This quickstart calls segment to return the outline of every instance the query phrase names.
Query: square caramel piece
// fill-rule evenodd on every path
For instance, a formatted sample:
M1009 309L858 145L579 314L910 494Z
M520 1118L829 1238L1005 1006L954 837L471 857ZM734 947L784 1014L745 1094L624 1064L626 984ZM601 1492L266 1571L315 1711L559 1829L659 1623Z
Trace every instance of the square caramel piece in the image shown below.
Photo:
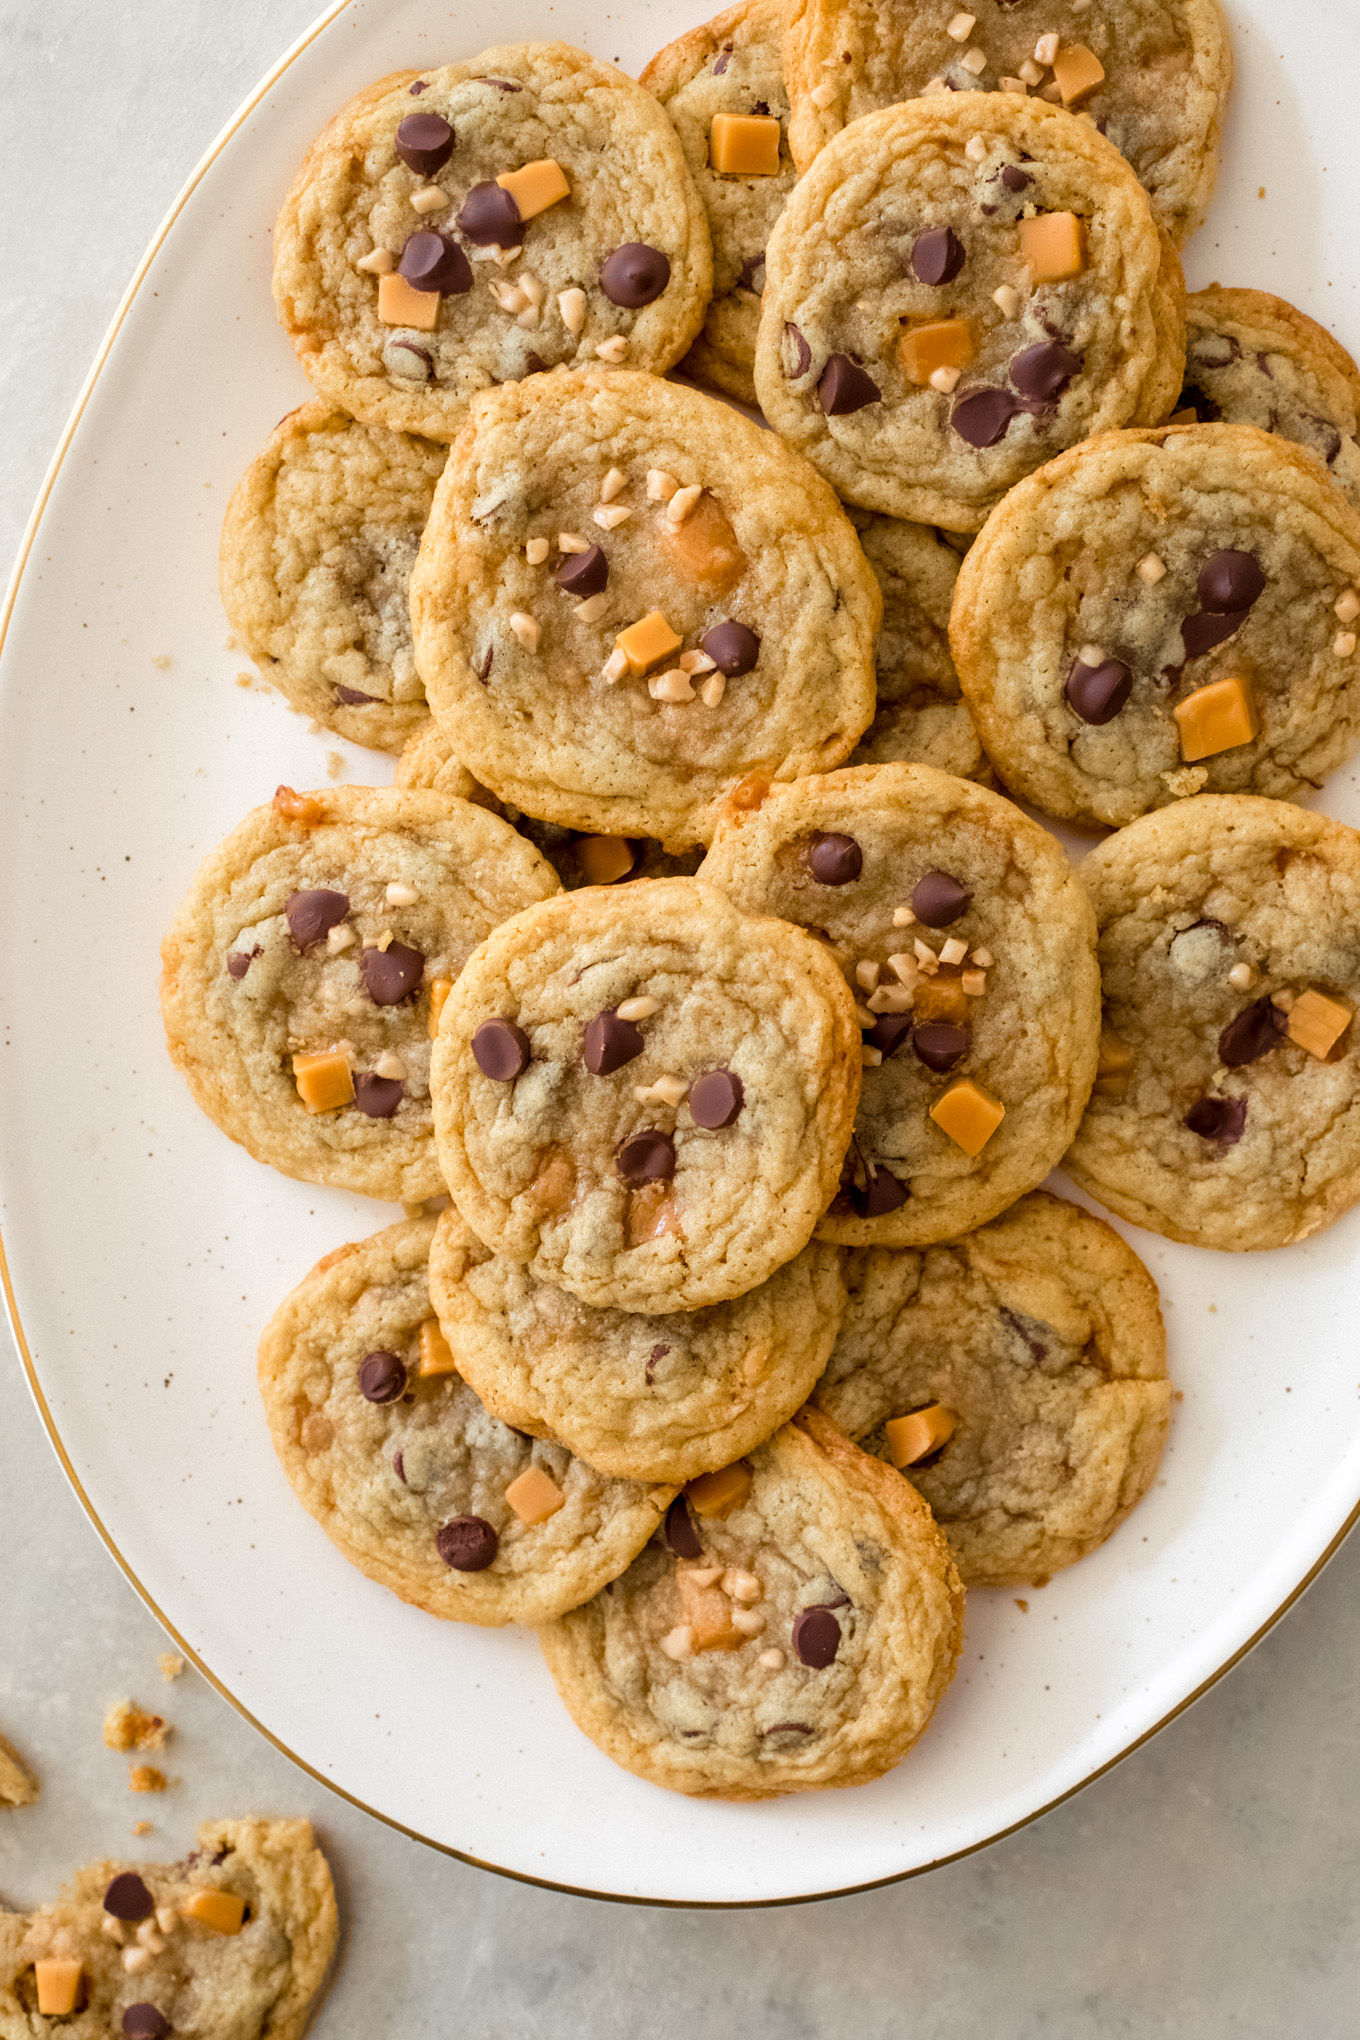
M1189 764L1254 740L1259 732L1259 720L1248 683L1240 677L1230 676L1207 684L1173 707L1173 715L1178 726L1183 760Z
M680 649L683 641L673 630L662 612L652 611L617 635L616 646L625 654L632 677L641 677L651 668Z
M912 383L928 386L931 375L940 369L965 368L974 358L976 351L970 322L962 317L927 322L906 328L899 342L899 355L904 373Z
M378 316L381 323L424 331L432 331L437 321L440 303L439 291L418 291L396 270L378 278Z
M1341 1002L1312 988L1296 998L1288 1014L1288 1038L1320 1060L1324 1060L1338 1042L1353 1018L1353 1011Z
M505 1500L521 1521L528 1525L537 1525L546 1521L565 1505L565 1494L543 1467L531 1464L505 1488Z
M1053 63L1053 74L1065 107L1077 106L1104 81L1106 75L1102 64L1093 51L1081 44L1073 44L1059 49Z
M1084 273L1086 267L1085 222L1072 212L1052 212L1019 221L1020 252L1030 269L1032 282L1036 284L1068 280Z
M980 1153L1004 1119L1005 1107L971 1079L963 1078L952 1084L930 1110L929 1116L971 1159Z
M889 1456L893 1465L900 1469L915 1464L941 1448L952 1437L957 1425L956 1413L942 1405L934 1404L904 1416L888 1420L884 1427Z
M420 1354L418 1373L421 1378L444 1376L457 1371L456 1362L437 1320L430 1319L421 1323L419 1336Z
M349 1057L340 1051L323 1051L314 1053L293 1055L293 1070L300 1099L309 1115L337 1109L352 1102L355 1096Z
M63 2017L77 2010L83 1994L84 1980L82 1962L73 1958L48 1957L36 1960L33 1964L38 2013L45 2017Z
M695 1652L738 1649L748 1639L733 1623L734 1607L728 1597L710 1578L711 1568L686 1569L680 1568L676 1576L681 1605L681 1621L690 1627Z
M666 556L677 572L710 593L721 596L743 576L749 563L728 517L716 500L705 490L684 522L674 524L663 518L658 533Z
M202 1888L191 1893L179 1906L180 1914L219 1935L230 1938L240 1932L245 1920L246 1901L236 1893L214 1888Z
M565 174L554 158L536 160L497 178L496 182L513 200L523 222L534 217L562 199L570 197L570 186Z
M726 175L778 175L780 168L780 123L777 117L719 114L712 119L710 130L710 166L716 173Z
M742 1460L725 1468L701 1475L687 1483L684 1491L695 1512L702 1517L724 1518L743 1504L750 1493L753 1478L750 1467Z
M430 984L429 993L428 1034L431 1040L437 1037L439 1020L443 1007L452 988L452 981L443 979L433 979Z

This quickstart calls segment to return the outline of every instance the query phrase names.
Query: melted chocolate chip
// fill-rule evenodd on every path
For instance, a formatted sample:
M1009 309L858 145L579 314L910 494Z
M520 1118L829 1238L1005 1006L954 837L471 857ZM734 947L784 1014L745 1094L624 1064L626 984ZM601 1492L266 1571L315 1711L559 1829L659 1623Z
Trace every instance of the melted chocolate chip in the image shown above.
M620 1018L611 1008L598 1014L586 1025L583 1047L583 1061L588 1071L599 1076L610 1075L630 1062L644 1051L644 1038L635 1023Z
M781 365L786 380L798 380L808 373L812 359L809 345L799 329L790 322L785 322L783 333L784 345L781 351Z
M407 1485L404 1470L404 1454L401 1449L394 1454L392 1462L393 1470L403 1485Z
M1287 1031L1288 1017L1265 996L1240 1011L1222 1030L1219 1037L1219 1057L1227 1067L1241 1067L1258 1059L1274 1048Z
M373 947L365 949L360 960L360 973L369 996L375 1004L386 1007L400 1003L418 990L424 970L425 956L417 948L393 941L386 950Z
M966 251L963 244L949 226L929 228L915 238L911 252L911 266L918 280L926 285L935 286L950 282L956 278L966 263Z
M499 1546L498 1534L492 1525L480 1516L468 1514L452 1519L437 1531L435 1541L439 1556L448 1567L461 1572L479 1572L488 1568L496 1558Z
M471 1045L473 1057L482 1073L496 1082L512 1082L527 1068L530 1058L530 1044L527 1036L519 1026L504 1018L496 1017L481 1023L473 1034Z
M372 1073L361 1073L354 1076L355 1106L364 1115L373 1119L386 1119L395 1115L404 1095L404 1086L401 1080L387 1079Z
M229 952L226 959L226 967L229 975L236 981L244 978L254 958L262 952L257 948L248 952L242 951Z
M713 75L720 76L724 74L728 68L730 62L731 46L727 46L716 60L713 66Z
M587 598L604 590L608 582L609 564L607 556L598 544L593 544L584 552L567 556L556 571L555 579L558 586L576 596Z
M747 258L743 264L737 280L737 287L760 296L764 289L764 273L766 265L765 250Z
M494 647L488 647L478 674L479 680L483 683L487 682L492 667L494 656Z
M878 1164L863 1193L856 1193L854 1201L860 1215L869 1218L880 1216L899 1208L907 1201L910 1194L908 1187L882 1164Z
M419 96L429 89L427 81L418 80L409 87L409 96Z
M952 427L966 443L978 449L986 449L998 443L1004 437L1013 418L1032 410L1031 400L1017 398L1005 389L987 387L968 391L954 402L950 420Z
M404 245L398 266L400 274L415 290L453 295L465 294L472 289L473 278L471 266L465 253L458 243L433 230L421 230L411 235Z
M671 1180L675 1170L675 1149L672 1137L661 1130L645 1129L631 1135L621 1145L615 1158L618 1175L632 1188L651 1182Z
M1204 423L1222 422L1222 410L1207 393L1190 384L1185 384L1175 407L1177 411L1187 409L1192 412L1197 422Z
M853 413L881 400L881 392L866 371L844 354L832 354L827 361L817 386L817 391L822 410L827 416L840 416Z
M348 896L341 892L321 889L294 892L287 900L284 911L294 945L301 952L305 952L325 938L331 928L341 923L351 910Z
M705 1072L692 1083L688 1097L689 1110L696 1125L707 1130L719 1130L732 1124L743 1110L744 1088L741 1078L734 1072L723 1068Z
M126 2040L164 2040L173 2030L169 2019L150 2001L139 2001L127 2006L122 2015L121 2030Z
M1218 615L1247 611L1265 589L1266 577L1254 555L1240 550L1228 549L1216 552L1205 562L1198 575L1197 590L1204 609Z
M810 1607L800 1611L792 1626L792 1645L795 1653L802 1663L812 1669L823 1669L829 1666L837 1656L841 1639L840 1625L833 1613L825 1607Z
M795 1722L780 1722L762 1731L762 1737L768 1737L783 1734L813 1735L817 1732L808 1725Z
M671 265L664 253L646 244L628 243L616 249L604 259L600 267L600 283L606 297L613 303L624 308L640 308L659 298L670 281Z
M1033 1361L1037 1364L1047 1357L1048 1346L1038 1339L1027 1327L1036 1321L1026 1319L1006 1306L998 1306L1000 1316L1010 1330L1018 1336L1027 1348Z
M420 112L406 117L397 128L394 145L397 156L411 169L424 176L432 176L440 170L453 152L456 138L453 128L442 117L430 112Z
M1235 1145L1243 1137L1249 1101L1244 1097L1218 1097L1206 1095L1197 1100L1186 1113L1184 1123L1192 1132L1225 1148Z
M1248 612L1244 610L1236 613L1212 614L1194 614L1184 619L1181 629L1182 640L1187 660L1200 657L1235 634L1245 620Z
M972 892L950 873L939 869L932 869L923 875L913 890L910 903L917 919L933 930L951 925L966 912L972 901Z
M814 878L823 885L839 887L857 880L861 875L863 860L861 848L857 841L847 834L834 833L819 833L811 839L806 852L806 863Z
M1023 350L1010 360L1009 373L1014 386L1025 397L1046 402L1054 401L1082 369L1083 360L1057 341L1045 341Z
M488 76L479 76L473 81L485 83L495 88L508 93L519 93L524 89L522 85L518 83Z
M912 1046L917 1059L933 1072L944 1073L953 1067L968 1050L971 1042L971 1030L966 1026L942 1022L922 1022L912 1030Z
M456 218L456 224L467 239L476 245L496 245L504 248L516 246L521 240L522 218L518 206L510 193L493 181L487 180L472 185Z
M1328 466L1332 466L1338 458L1342 444L1342 435L1330 421L1313 414L1302 413L1299 420L1303 433L1303 442L1313 447Z
M863 1039L866 1044L879 1050L885 1060L894 1055L912 1031L912 1020L908 1013L886 1013L879 1016L874 1026L865 1032Z
M103 1910L116 1919L127 1922L138 1922L150 1917L154 1910L155 1902L152 1894L143 1880L135 1871L125 1871L116 1875L107 1886L103 1900Z
M685 1496L681 1494L674 1499L667 1510L664 1526L664 1537L667 1546L674 1556L688 1560L699 1559L703 1553L702 1542L694 1525Z
M1008 164L1002 167L1000 175L1004 188L1012 193L1016 193L1028 188L1032 180L1028 174L1017 166Z
M1073 664L1064 687L1065 698L1082 721L1092 726L1102 726L1113 720L1128 702L1132 692L1133 676L1129 667L1119 660L1108 660L1093 668L1078 660Z
M407 1369L399 1356L391 1352L378 1350L368 1353L360 1363L357 1379L361 1394L369 1403L384 1404L396 1401L405 1391L407 1383Z
M533 375L548 372L548 364L535 352L531 350L526 354L521 379L526 379Z
M727 678L736 677L752 670L758 661L761 639L751 628L729 617L706 632L701 641L701 648Z
M372 705L380 701L382 697L375 697L351 688L336 685L333 689L334 699L341 705Z

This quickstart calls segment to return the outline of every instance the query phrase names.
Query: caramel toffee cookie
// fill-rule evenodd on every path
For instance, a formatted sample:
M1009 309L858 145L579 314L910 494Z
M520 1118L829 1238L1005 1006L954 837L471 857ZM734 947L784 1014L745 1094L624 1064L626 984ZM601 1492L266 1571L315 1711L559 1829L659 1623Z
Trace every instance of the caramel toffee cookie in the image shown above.
M1081 867L1098 917L1106 1025L1095 1092L1064 1166L1079 1184L1120 1216L1175 1239L1223 1250L1265 1249L1301 1239L1330 1223L1360 1196L1360 1079L1351 1017L1360 1001L1360 834L1336 822L1272 800L1205 796L1137 821L1090 853Z
M453 1210L444 1212L430 1254L430 1294L458 1368L496 1415L524 1430L561 1439L599 1471L639 1479L680 1481L725 1466L765 1439L803 1404L829 1358L845 1299L836 1248L812 1244L748 1295L694 1311L651 1316L590 1307L558 1287L538 1282L522 1265L488 1253Z
M282 322L317 392L366 422L450 441L476 391L561 365L574 369L605 359L660 373L682 356L701 327L713 280L706 218L673 128L651 94L613 68L561 43L524 43L489 49L470 62L388 76L350 102L312 145L275 227L274 294Z
M1006 799L925 766L885 765L846 770L772 791L758 811L733 814L720 830L700 874L746 912L772 914L810 929L850 982L862 1035L863 1087L839 1190L818 1235L845 1244L924 1245L976 1227L1042 1181L1071 1141L1095 1075L1100 1019L1094 921L1084 892L1056 841Z
M552 869L508 824L479 807L431 793L346 787L300 794L281 786L271 805L254 810L206 860L163 943L162 1009L170 1051L203 1111L237 1142L287 1175L392 1200L417 1201L443 1190L434 1149L429 1090L430 1046L439 1006L470 953L498 922L559 890Z
M965 1239L922 1252L876 1248L845 1256L850 1302L830 1365L815 1395L817 1404L867 1450L904 1470L932 1509L967 1586L1042 1580L1101 1545L1145 1493L1158 1464L1170 1416L1164 1334L1155 1284L1141 1262L1110 1227L1069 1203L1037 1192Z
M1008 785L1051 814L1115 826L1194 792L1250 791L1294 799L1352 753L1360 732L1356 621L1360 616L1360 518L1312 454L1250 426L1205 425L1113 434L1067 453L1016 488L994 514L959 570L950 631L956 668L988 752Z
M271 1320L260 1343L259 1382L274 1445L292 1489L345 1557L369 1577L435 1616L485 1625L542 1621L579 1604L625 1568L658 1526L675 1490L605 1477L555 1441L537 1441L496 1418L458 1372L431 1302L427 1263L436 1220L413 1219L327 1256L293 1292Z
M1180 246L1204 217L1217 166L1221 116L1232 75L1231 52L1217 0L1052 0L1042 18L1011 0L983 0L976 13L959 10L952 0L793 0L783 56L793 108L788 133L800 170L849 122L892 103L938 93L1027 95L1077 112L1106 135L1143 181L1158 217Z
M220 582L224 607L239 642L294 707L352 741L396 751L429 716L415 666L408 607L409 578L447 449L431 441L355 422L338 409L314 403L286 416L239 483L228 510L221 541Z
M1163 419L1182 383L1184 327L1181 269L1133 173L1102 135L1051 106L1008 95L941 95L865 116L829 145L796 187L769 240L755 379L765 417L852 502L890 515L962 531L975 531L1006 491L1064 448L1096 432Z
M930 528L856 511L852 517L883 594L883 619L877 647L877 705L874 720L849 759L851 765L899 762L927 764L959 776L984 780L991 775L967 703L963 700L948 645L948 620L961 554L944 535Z
M671 879L612 890L585 889L526 912L494 933L472 959L443 1007L431 1071L441 1166L463 1218L488 1246L592 1305L638 1312L687 1311L747 1294L802 1250L833 1193L853 1123L860 1076L853 1002L834 959L796 927L739 914L718 891L695 880Z
M246 1819L205 1823L193 1853L172 1865L97 1863L78 1872L57 1899L25 1915L0 1911L0 2034L11 2040L58 2034L78 2040L164 2040L175 2033L199 2040L300 2040L325 1981L337 1944L338 1921L330 1871L306 1820Z
M1187 362L1178 410L1190 410L1200 422L1248 423L1278 434L1317 454L1354 503L1360 503L1360 370L1330 333L1283 300L1255 290L1214 286L1187 298Z
M783 0L748 0L677 39L651 61L640 80L659 99L674 124L708 219L713 243L714 293L702 331L682 366L697 379L753 405L756 400L752 371L763 287L765 244L796 177L783 129L789 113L780 56L784 14Z
M475 776L515 807L577 831L654 836L675 851L707 838L718 799L743 777L795 778L845 758L874 712L873 639L881 608L878 587L831 488L774 437L697 391L625 370L583 377L545 376L479 398L445 468L411 585L417 657L434 714Z
M825 1417L809 1409L744 1461L698 1480L671 1506L664 1530L611 1588L539 1634L558 1691L577 1725L614 1761L651 1782L697 1796L752 1800L795 1791L864 1783L893 1767L921 1735L954 1671L960 1651L963 1595L947 1546L924 1503L903 1477L851 1445Z

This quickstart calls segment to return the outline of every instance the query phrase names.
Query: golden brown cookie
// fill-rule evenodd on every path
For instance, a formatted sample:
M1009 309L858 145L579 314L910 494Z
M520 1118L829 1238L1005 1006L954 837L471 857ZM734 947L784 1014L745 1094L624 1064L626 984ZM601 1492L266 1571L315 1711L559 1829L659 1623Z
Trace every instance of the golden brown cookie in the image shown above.
M854 766L895 762L923 764L986 784L991 783L991 770L957 679L948 642L948 622L964 541L925 526L854 510L851 517L883 595L883 618L876 651L877 702L874 719L846 763Z

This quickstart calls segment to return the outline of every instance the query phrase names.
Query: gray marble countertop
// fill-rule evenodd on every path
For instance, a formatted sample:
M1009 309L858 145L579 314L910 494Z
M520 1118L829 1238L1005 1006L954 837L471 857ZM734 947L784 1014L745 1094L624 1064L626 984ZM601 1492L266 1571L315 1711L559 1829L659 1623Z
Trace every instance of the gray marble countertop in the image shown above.
M127 1848L134 1819L150 1818L167 1854L180 1853L201 1818L247 1812L307 1813L336 1867L346 1933L339 1972L315 2031L324 2036L391 2034L403 2040L565 2040L689 2040L696 2034L763 2040L970 2040L1183 2035L1198 2040L1353 2036L1360 1974L1360 1778L1353 1727L1360 1681L1360 1540L1354 1540L1248 1660L1152 1743L1047 1818L977 1856L893 1888L813 1906L732 1915L610 1906L518 1885L449 1860L374 1821L292 1766L192 1671L167 1688L156 1671L165 1640L98 1540L52 1457L6 1334L0 1339L0 1725L40 1769L45 1789L37 1807L0 1814L0 1893L12 1904L41 1900L80 1862ZM4 191L0 372L6 433L0 473L0 560L8 567L66 415L120 293L169 201L218 127L311 15L314 0L138 0L116 10L78 0L0 0L0 186ZM124 1761L101 1747L104 1706L122 1693L166 1708L177 1728L167 1763L176 1784L160 1799L132 1798Z

